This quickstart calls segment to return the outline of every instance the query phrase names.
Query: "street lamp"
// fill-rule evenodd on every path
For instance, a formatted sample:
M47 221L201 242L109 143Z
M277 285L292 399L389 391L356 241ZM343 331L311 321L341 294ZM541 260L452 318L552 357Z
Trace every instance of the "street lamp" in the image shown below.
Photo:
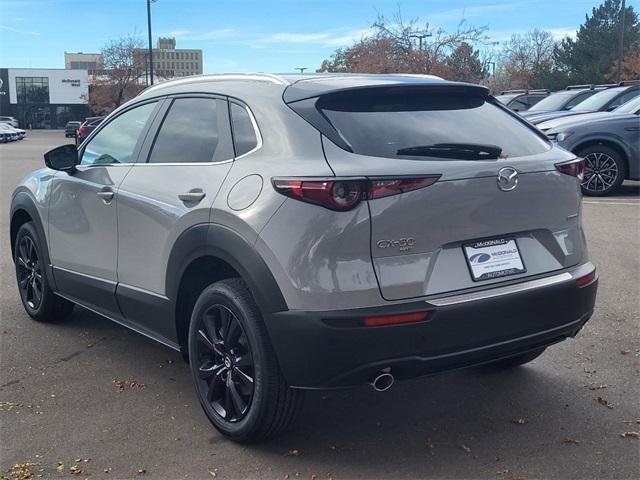
M296 67L293 69L298 70L299 70L301 74L305 71L304 70L308 69L308 67Z
M153 71L153 54L152 43L151 20L151 3L154 3L158 0L147 0L147 10L148 32L148 40L149 58L150 80L150 84L152 85L154 84Z
M430 37L433 35L430 33L424 33L420 34L416 33L415 34L411 34L410 33L409 38L415 38L419 39L419 50L423 50L423 40L428 37Z

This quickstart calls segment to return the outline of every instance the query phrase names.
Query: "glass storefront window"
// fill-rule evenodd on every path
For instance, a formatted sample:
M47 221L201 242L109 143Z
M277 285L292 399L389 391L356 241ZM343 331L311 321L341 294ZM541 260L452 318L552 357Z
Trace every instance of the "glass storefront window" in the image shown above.
M49 85L47 77L16 77L16 88L18 104L45 103L49 103Z

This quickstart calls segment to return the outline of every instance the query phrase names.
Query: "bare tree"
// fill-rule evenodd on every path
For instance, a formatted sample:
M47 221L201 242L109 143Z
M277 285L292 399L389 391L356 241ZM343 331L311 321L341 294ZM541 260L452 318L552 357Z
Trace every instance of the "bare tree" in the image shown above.
M103 59L103 69L96 77L96 81L91 90L89 103L94 112L100 114L108 113L135 96L143 89L142 80L145 74L144 56L140 53L143 46L141 39L132 34L118 39L110 41L101 51Z
M505 46L501 60L500 65L511 80L511 86L517 88L532 88L544 86L545 81L554 69L554 49L556 44L551 33L545 30L535 29L522 35L514 34Z
M419 19L405 20L399 10L393 17L388 18L380 14L372 26L373 32L370 36L361 40L349 48L336 50L332 58L323 62L319 71L339 71L369 73L418 73L448 76L450 69L447 60L463 43L472 44L484 41L487 27L474 27L462 21L453 33L431 27L429 23L421 23Z

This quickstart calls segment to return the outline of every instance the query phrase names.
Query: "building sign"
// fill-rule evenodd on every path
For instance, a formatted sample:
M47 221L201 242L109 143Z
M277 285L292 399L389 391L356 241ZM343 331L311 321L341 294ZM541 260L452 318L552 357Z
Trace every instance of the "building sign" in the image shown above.
M88 97L88 74L87 70L54 69L8 69L8 82L5 86L9 93L9 100L11 104L18 104L18 98L16 84L16 78L21 78L25 79L34 78L48 78L49 104L55 105L86 104Z

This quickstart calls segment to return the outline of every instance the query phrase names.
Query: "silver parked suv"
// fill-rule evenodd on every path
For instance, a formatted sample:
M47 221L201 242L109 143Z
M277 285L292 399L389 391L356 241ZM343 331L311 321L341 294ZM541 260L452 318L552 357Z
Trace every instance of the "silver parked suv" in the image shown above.
M262 440L284 429L300 408L303 390L345 387L367 383L382 391L401 379L487 363L505 367L523 364L540 355L547 346L575 335L593 313L597 284L595 269L588 259L581 223L580 159L553 145L541 133L493 99L483 87L422 76L368 75L273 76L260 74L191 77L154 86L111 114L80 146L64 145L45 154L46 167L29 175L14 192L11 209L11 240L21 298L28 315L41 322L62 319L77 303L183 353L190 364L197 395L209 419L224 434L237 441Z

